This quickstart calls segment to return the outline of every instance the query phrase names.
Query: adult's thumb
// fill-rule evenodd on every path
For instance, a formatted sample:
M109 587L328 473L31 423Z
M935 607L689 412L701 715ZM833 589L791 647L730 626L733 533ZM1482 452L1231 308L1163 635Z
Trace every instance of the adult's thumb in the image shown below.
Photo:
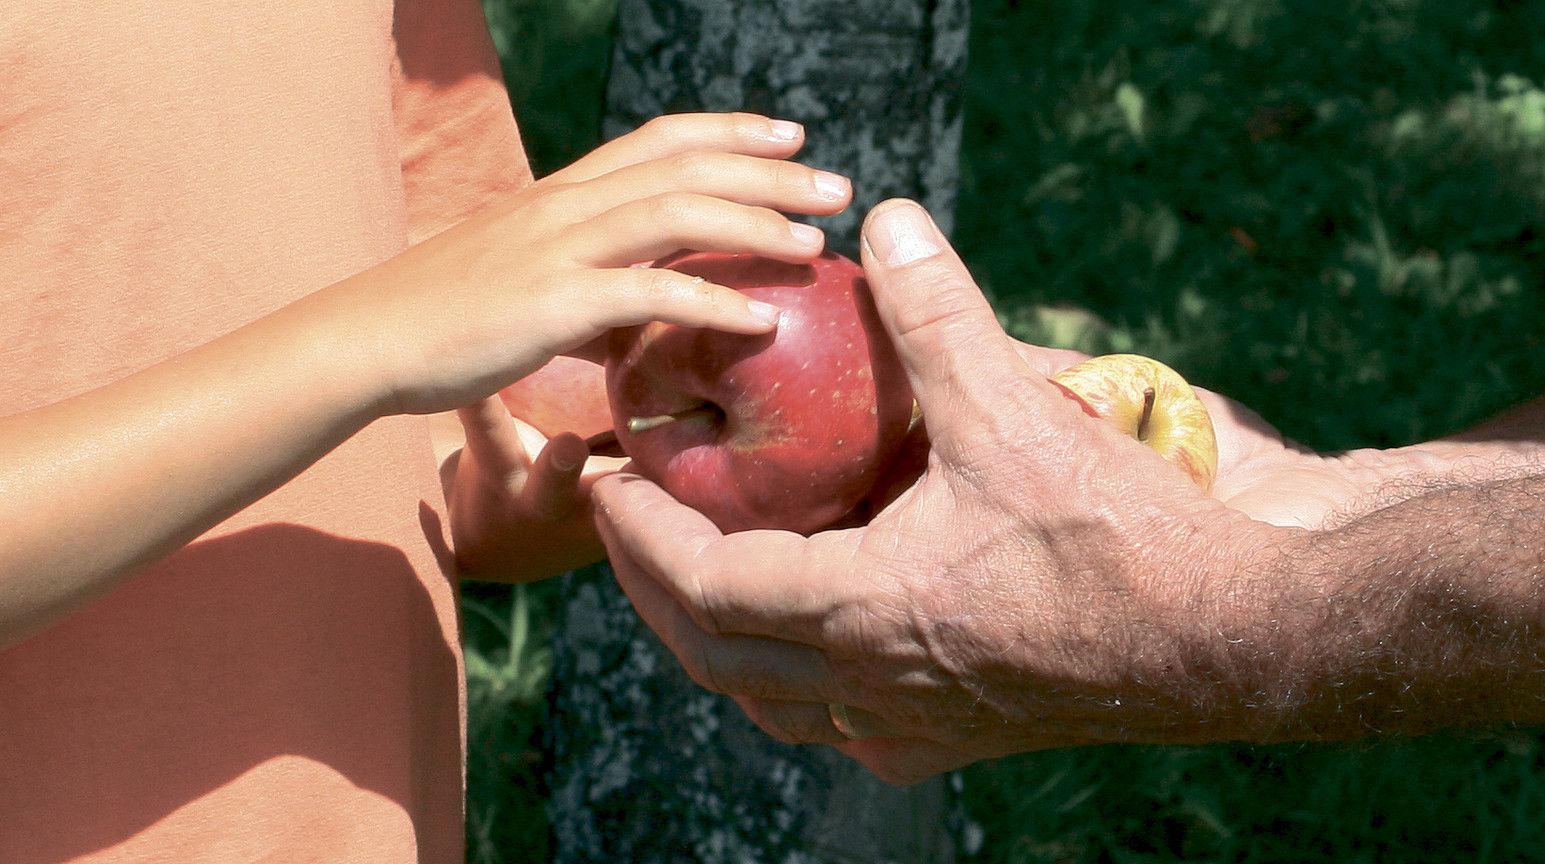
M925 210L913 201L895 199L879 203L867 217L863 230L861 255L880 318L894 343L934 442L973 418L967 410L972 402L985 411L995 411L990 394L1006 383L1022 380L1027 369L978 286Z

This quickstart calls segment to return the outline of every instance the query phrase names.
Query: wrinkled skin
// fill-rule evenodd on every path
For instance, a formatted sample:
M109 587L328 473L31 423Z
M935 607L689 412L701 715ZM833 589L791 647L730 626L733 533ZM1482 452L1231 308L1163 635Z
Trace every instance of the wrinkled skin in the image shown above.
M1453 465L1445 442L1407 450L1319 456L1295 447L1238 404L1207 393L1221 449L1218 481L1210 497L1140 444L1085 415L1046 380L1080 356L1018 344L1004 333L961 263L916 205L893 201L876 208L866 227L864 261L880 313L908 372L932 443L924 474L864 526L802 537L773 530L725 535L643 479L621 473L597 483L598 523L618 576L635 605L701 685L733 695L755 722L783 741L833 744L889 781L911 782L982 759L1043 748L1109 742L1260 741L1367 733L1356 727L1328 729L1294 725L1304 688L1317 672L1305 662L1301 625L1318 620L1312 604L1335 576L1296 566L1292 550L1310 531L1376 508L1385 479ZM831 722L827 704L843 703L861 740L848 740Z

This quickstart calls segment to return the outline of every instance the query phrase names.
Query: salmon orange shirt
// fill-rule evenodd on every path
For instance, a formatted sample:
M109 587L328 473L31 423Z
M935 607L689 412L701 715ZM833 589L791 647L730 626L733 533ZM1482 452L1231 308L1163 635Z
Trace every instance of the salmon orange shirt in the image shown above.
M0 416L92 389L206 341L339 279L370 267L530 179L477 0L392 0L106 3L71 0L0 4ZM433 456L422 417L377 422L287 485L83 611L0 653L0 862L110 861L453 862L462 860L464 710L455 589ZM86 549L90 535L61 535L59 543Z

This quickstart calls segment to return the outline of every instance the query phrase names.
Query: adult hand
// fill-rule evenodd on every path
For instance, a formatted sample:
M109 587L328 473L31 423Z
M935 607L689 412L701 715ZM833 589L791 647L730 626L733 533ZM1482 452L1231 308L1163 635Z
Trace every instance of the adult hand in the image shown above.
M620 580L638 609L701 685L732 695L759 725L784 741L832 743L889 781L909 782L984 758L1041 748L1109 742L1329 739L1490 723L1538 723L1545 718L1545 676L1536 660L1545 646L1545 595L1537 546L1520 542L1545 511L1540 438L1508 431L1539 428L1545 400L1471 435L1390 451L1318 457L1290 444L1240 407L1208 393L1220 438L1219 498L1209 497L1142 445L1086 418L1045 379L1076 357L1017 345L1003 333L964 269L920 209L906 202L877 207L866 226L864 257L878 308L906 366L933 446L923 475L865 526L802 537L772 530L725 535L641 478L620 474L597 483L598 523Z
M930 220L912 203L892 202L875 209L866 225L864 259L882 318L905 365L933 442L928 467L919 481L865 526L803 537L773 530L721 535L705 517L679 505L652 483L624 474L598 482L599 526L620 580L638 609L703 686L733 695L758 724L783 741L832 743L890 781L910 781L987 757L1048 747L1111 741L1182 741L1256 737L1270 712L1253 710L1260 678L1236 659L1237 630L1260 619L1248 605L1256 561L1294 531L1257 521L1210 498L1145 447L1088 418L1046 381L1051 366L1021 354Z
M1193 387L1212 418L1218 450L1218 471L1211 495L1224 504L1259 521L1275 525L1316 529L1351 519L1380 502L1372 493L1390 480L1445 466L1455 452L1440 452L1444 446L1438 443L1393 450L1363 449L1321 454L1286 438L1257 413L1238 402L1204 388ZM1015 342L1021 357L1033 368L1049 376L1089 358L1087 354Z

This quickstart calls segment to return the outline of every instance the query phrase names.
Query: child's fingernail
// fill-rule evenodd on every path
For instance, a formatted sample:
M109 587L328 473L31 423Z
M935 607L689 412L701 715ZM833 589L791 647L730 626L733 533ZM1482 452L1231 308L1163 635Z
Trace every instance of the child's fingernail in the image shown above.
M824 244L824 233L820 228L802 223L790 222L790 232L794 239L802 245L811 246Z
M768 121L772 137L777 140L786 141L797 140L803 134L803 128L801 124L792 121L777 119Z
M748 302L748 309L754 319L765 325L772 325L777 324L782 312L781 307L765 302L752 300Z
M813 184L819 196L828 200L839 200L845 198L850 192L850 183L846 178L840 175L823 171L816 171L813 178Z
M925 211L915 203L908 202L890 206L874 217L865 229L864 238L877 259L888 266L903 266L936 254L942 249L942 239Z
M551 466L555 471L565 474L575 472L583 466L588 456L588 448L580 444L570 444L570 442L561 441L551 442L548 446L553 448L551 454Z

